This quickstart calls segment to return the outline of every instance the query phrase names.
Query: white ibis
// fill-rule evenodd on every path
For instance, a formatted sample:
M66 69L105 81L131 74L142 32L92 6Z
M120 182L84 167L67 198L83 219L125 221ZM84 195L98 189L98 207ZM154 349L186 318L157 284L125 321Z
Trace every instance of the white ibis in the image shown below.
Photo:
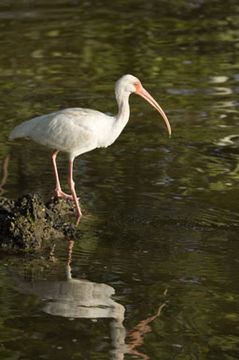
M12 130L9 137L11 139L22 138L29 138L54 150L52 154L52 160L56 183L55 194L59 197L69 198L74 201L77 211L77 225L82 215L82 214L76 193L73 178L73 162L76 157L93 149L103 147L107 147L115 141L122 131L128 122L130 113L129 102L129 94L134 93L140 95L152 105L162 116L166 124L170 136L171 134L171 127L166 115L160 106L153 98L143 87L139 79L131 75L124 75L116 82L115 89L115 93L118 106L118 114L114 116L110 116L96 110L80 108L69 108L45 115L36 117L17 126ZM60 150L69 154L69 168L68 181L71 192L71 195L64 193L61 189L56 162L56 158Z

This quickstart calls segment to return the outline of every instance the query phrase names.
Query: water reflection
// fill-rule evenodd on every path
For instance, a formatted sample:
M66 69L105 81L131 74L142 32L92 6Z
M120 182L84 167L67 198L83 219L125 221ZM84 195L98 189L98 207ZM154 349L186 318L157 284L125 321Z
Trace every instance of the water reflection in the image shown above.
M4 186L6 183L8 175L8 168L9 160L10 156L8 154L5 159L2 162L2 170L0 174L1 174L0 177L0 196L5 192L4 187Z
M45 301L41 311L54 316L60 316L70 318L101 319L99 318L111 319L110 326L110 333L112 348L110 352L110 360L123 360L126 354L138 355L140 359L149 359L149 356L135 349L143 344L143 335L151 331L150 323L160 315L161 311L165 305L164 303L160 305L156 314L143 320L132 329L128 331L130 342L126 343L127 332L123 322L125 318L125 307L111 298L115 293L114 288L104 283L98 283L83 279L73 278L71 269L72 251L74 245L74 241L69 241L68 258L65 268L65 279L61 280L42 280L44 279L30 281L20 277L15 278L17 285L17 289L20 293L27 294L33 294L38 296ZM51 257L54 258L54 246L51 252Z
M222 138L217 141L216 144L220 146L238 146L239 140L239 135L237 134L231 134L233 135L229 135Z

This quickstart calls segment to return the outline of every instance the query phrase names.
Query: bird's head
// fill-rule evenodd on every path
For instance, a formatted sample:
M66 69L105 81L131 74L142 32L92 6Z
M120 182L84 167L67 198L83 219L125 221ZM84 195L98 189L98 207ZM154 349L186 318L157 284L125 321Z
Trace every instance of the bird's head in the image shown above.
M141 83L139 79L132 75L127 74L127 75L122 76L116 83L115 89L116 95L117 98L123 96L124 96L124 94L129 96L132 93L134 93L141 96L142 97L147 101L160 113L164 120L166 124L168 131L169 135L171 135L171 128L170 124L166 115L160 106L156 101L144 88Z
M140 87L142 87L141 83L139 79L132 75L127 74L127 75L122 76L116 83L116 91L125 92L130 94L136 92L136 90Z

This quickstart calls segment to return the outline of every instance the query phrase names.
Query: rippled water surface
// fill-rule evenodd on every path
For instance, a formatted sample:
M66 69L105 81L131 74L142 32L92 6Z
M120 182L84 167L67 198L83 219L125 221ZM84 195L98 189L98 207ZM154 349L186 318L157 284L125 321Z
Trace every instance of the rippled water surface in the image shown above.
M122 75L128 73L136 75L164 109L172 125L172 138L168 138L167 131L159 114L135 94L130 97L131 115L129 123L117 141L110 147L82 155L74 161L74 178L85 216L80 223L81 236L78 240L57 242L48 253L40 257L0 254L0 359L132 359L233 360L239 358L239 280L239 250L238 241L239 219L239 133L238 129L239 119L239 6L237 1L202 0L136 1L83 1L6 0L0 3L0 151L1 171L0 194L13 199L30 192L39 192L47 199L52 195L54 180L50 157L50 150L27 141L8 142L8 134L14 126L32 117L70 107L89 107L113 114L117 111L114 95L114 83ZM63 153L57 158L63 189L67 191L67 157Z

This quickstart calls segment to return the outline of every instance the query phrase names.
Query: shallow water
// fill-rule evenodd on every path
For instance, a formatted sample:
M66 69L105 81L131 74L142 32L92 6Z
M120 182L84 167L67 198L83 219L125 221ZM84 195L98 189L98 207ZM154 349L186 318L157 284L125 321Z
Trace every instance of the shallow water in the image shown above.
M112 113L117 111L114 95L114 83L122 74L129 73L136 75L164 109L171 123L173 133L170 140L161 117L139 97L131 96L131 118L120 138L111 147L84 154L75 160L74 177L85 216L80 223L83 235L74 242L62 241L41 259L3 254L0 258L0 359L223 359L230 360L239 358L238 276L239 264L238 235L239 222L238 207L239 150L238 117L239 68L238 61L239 6L236 1L157 1L86 2L57 0L50 4L44 0L15 2L7 0L0 4L0 92L0 123L1 194L12 199L29 192L39 192L47 199L55 187L49 150L27 141L8 143L7 138L12 127L35 116L68 107L82 106ZM57 158L63 187L67 191L67 157L63 154Z

